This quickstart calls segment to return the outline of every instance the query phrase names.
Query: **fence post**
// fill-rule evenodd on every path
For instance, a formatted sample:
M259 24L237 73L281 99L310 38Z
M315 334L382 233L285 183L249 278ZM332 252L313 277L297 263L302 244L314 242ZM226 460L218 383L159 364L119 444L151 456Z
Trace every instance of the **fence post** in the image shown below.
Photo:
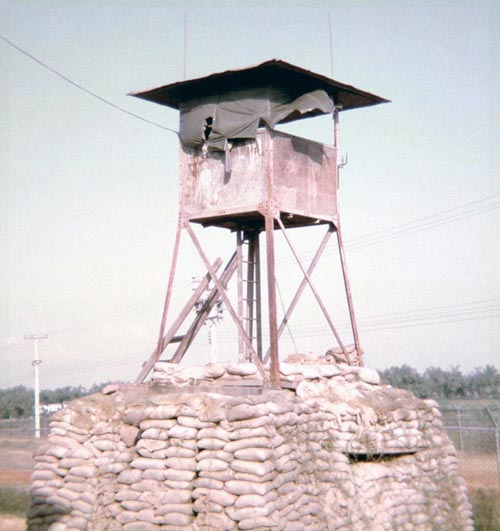
M495 428L495 437L497 456L497 478L499 486L500 486L500 453L499 432L500 426L497 424L493 415L488 407L486 407L486 410L490 418L494 428Z
M457 408L456 411L457 415L457 419L459 430L459 436L460 450L462 453L464 449L463 446L463 440L462 427L461 416L461 412L460 408Z

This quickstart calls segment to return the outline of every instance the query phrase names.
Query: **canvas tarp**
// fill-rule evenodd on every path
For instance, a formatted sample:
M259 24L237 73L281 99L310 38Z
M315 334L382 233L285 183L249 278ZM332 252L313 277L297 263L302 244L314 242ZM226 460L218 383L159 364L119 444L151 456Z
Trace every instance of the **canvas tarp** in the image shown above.
M190 147L199 147L205 143L209 149L223 151L227 150L227 140L242 139L255 138L258 126L265 124L271 128L277 124L306 113L328 114L334 112L334 103L330 96L323 90L317 90L298 96L269 86L266 90L260 87L256 89L246 89L233 91L222 95L188 101L182 104L180 108L180 139L183 144Z

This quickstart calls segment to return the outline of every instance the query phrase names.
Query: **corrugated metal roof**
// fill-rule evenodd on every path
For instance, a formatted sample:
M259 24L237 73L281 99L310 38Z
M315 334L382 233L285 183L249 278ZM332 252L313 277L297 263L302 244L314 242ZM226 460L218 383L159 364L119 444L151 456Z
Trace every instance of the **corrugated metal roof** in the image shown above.
M185 102L241 89L273 86L277 88L304 94L319 89L326 91L333 99L336 105L340 105L345 110L388 102L388 100L294 65L278 59L273 59L258 65L241 69L215 73L205 77L182 81L144 91L134 92L129 95L177 109Z

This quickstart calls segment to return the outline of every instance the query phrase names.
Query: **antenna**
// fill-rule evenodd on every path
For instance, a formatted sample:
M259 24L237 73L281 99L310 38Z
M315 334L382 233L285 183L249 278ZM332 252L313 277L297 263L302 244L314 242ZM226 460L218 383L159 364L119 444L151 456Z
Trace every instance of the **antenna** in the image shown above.
M187 13L185 10L184 15L184 30L183 51L183 79L186 80L186 74L187 52Z
M332 27L331 14L330 12L328 16L329 28L329 38L330 58L331 76L333 79L334 73L333 50L333 34Z

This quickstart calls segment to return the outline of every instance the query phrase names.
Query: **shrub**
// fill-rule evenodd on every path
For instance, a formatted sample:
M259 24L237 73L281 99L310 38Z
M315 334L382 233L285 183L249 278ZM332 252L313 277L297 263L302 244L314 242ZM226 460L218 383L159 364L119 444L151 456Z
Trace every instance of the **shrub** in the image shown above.
M476 531L496 531L500 530L500 509L499 494L497 490L480 488L470 493L470 498L473 508L475 528Z
M30 505L30 496L26 489L22 487L10 486L0 486L0 513L13 515L24 516Z

